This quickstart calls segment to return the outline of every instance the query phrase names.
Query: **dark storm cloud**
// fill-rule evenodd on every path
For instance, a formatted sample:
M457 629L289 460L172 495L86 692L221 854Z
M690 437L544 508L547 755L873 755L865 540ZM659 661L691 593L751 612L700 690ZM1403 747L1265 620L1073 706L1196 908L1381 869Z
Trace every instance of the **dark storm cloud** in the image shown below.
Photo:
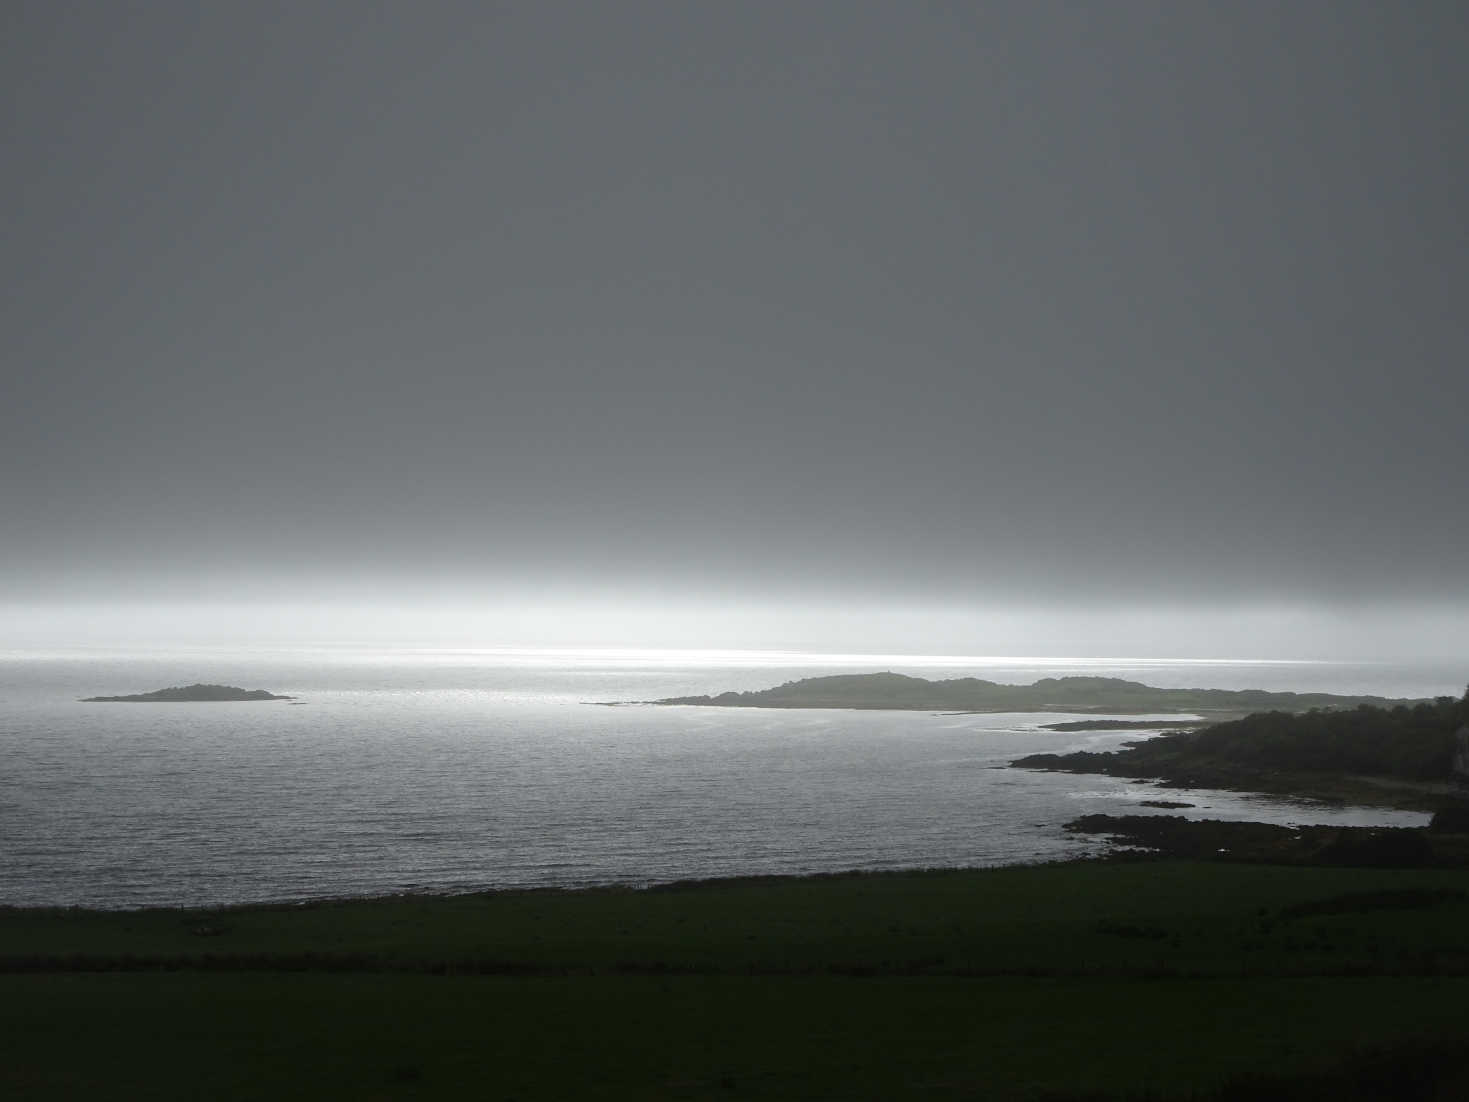
M822 586L834 593L1069 597L1460 597L1469 526L1463 501L1466 450L1464 14L1457 4L1022 4L9 4L4 27L8 220L5 236L4 554L12 595L193 583L217 599L222 579L521 579L615 585L661 577L719 594Z

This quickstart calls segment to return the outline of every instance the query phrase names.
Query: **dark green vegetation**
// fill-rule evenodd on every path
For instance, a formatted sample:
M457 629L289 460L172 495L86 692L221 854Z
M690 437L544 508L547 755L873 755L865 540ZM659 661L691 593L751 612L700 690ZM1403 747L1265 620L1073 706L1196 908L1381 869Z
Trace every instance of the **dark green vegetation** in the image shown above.
M232 686L196 683L188 686L167 688L151 692L125 696L104 696L85 698L83 702L205 702L228 701L290 700L294 697L273 694L264 690L247 690Z
M1182 712L1239 714L1271 709L1295 712L1318 708L1349 708L1362 704L1385 705L1414 703L1367 696L1341 696L1319 693L1268 692L1261 690L1163 689L1121 679L1102 677L1043 678L1028 686L1002 684L972 677L934 681L889 672L818 677L789 682L775 688L748 692L668 698L654 704L776 708L830 708L969 711L978 712L1087 712L1121 714Z
M1297 868L1148 859L985 870L711 882L640 891L528 892L195 911L0 910L0 1092L16 1097L609 1098L1221 1098L1261 1096L1266 1068L1274 1098L1317 1098L1322 1085L1363 1071L1455 1098L1463 1063L1442 1057L1465 1038L1462 1008L1469 993L1468 873L1455 869Z
M1457 790L1454 768L1457 733L1469 723L1469 695L1460 700L1445 696L1431 702L1385 708L1362 706L1346 711L1312 711L1305 714L1264 713L1145 741L1114 753L1036 754L1017 760L1018 766L1117 776L1157 778L1173 785L1289 793L1371 803L1437 808Z

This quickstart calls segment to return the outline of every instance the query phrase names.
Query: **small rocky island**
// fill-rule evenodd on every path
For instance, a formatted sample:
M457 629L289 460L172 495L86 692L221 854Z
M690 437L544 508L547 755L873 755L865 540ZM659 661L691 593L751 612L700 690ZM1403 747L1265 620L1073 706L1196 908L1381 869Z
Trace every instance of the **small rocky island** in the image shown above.
M285 700L294 700L291 696L277 695L261 689L251 690L226 685L197 683L188 686L172 687L151 692L120 696L102 696L86 698L81 702L203 702Z
M1314 709L1348 709L1364 705L1387 707L1418 702L1369 696L1192 688L1168 689L1112 677L1074 676L1041 679L1030 685L1003 684L971 677L935 681L889 672L810 677L765 690L670 698L651 702L656 704L732 707L926 710L968 712L1045 712L1119 714L1193 713L1218 720L1263 711L1305 712Z

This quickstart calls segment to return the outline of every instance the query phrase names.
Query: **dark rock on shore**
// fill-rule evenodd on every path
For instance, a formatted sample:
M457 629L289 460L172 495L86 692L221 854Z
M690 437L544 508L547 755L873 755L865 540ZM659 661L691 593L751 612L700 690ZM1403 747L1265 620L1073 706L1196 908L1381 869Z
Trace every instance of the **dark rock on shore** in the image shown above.
M1112 816L1099 814L1083 816L1064 825L1071 832L1106 835L1118 842L1155 851L1167 856L1191 859L1292 864L1379 867L1463 866L1469 856L1464 847L1449 844L1437 845L1423 829L1320 826L1289 827L1263 823L1187 819L1180 816Z
M1121 720L1099 719L1095 720L1067 721L1040 725L1041 729L1062 732L1080 732L1130 730L1187 730L1205 725L1209 721L1199 720L1174 720L1166 721L1144 720Z
M1429 827L1430 831L1437 833L1456 834L1469 834L1469 799L1459 799L1446 802L1435 811Z

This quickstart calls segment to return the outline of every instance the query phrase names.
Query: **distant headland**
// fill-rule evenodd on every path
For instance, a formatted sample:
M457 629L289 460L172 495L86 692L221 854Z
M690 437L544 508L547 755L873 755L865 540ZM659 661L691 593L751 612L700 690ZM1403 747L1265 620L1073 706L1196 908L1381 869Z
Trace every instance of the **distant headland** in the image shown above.
M765 690L670 698L649 702L654 704L731 707L926 710L965 712L1047 712L1111 714L1194 713L1218 719L1263 711L1305 712L1315 709L1346 709L1365 705L1384 707L1413 704L1418 701L1315 693L1273 692L1263 690L1167 689L1116 678L1088 676L1043 678L1030 685L1003 684L971 677L935 681L889 672L824 676L793 681Z
M248 690L232 686L196 683L188 686L172 687L150 692L131 695L84 698L83 702L196 702L294 700L293 697L274 694L262 689Z

